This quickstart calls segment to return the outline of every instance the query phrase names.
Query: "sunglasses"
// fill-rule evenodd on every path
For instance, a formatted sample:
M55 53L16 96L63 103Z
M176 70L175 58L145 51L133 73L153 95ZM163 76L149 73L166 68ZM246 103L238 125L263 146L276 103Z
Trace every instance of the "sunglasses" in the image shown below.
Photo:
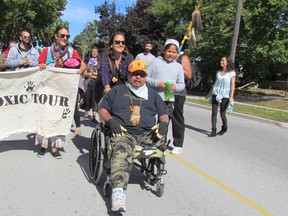
M23 36L23 39L30 39L32 37L28 36Z
M62 39L66 37L68 40L70 37L70 35L62 34L60 34L57 36L62 38Z
M131 76L140 76L142 78L146 77L147 74L144 72L140 72L142 71L139 72L135 72L131 73Z
M122 45L125 45L127 43L124 41L117 40L113 42L115 43L113 44L117 44L118 45L122 43Z

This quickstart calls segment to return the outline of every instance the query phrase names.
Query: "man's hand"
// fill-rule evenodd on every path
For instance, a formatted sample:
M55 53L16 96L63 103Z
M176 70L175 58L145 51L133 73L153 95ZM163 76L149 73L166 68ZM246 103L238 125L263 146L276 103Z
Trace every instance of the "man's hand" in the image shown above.
M118 123L115 119L112 118L108 120L108 121L112 135L114 136L112 137L121 137L125 135L125 133L127 130Z
M156 136L160 139L167 134L168 128L168 123L163 121L160 122L160 123L153 126L152 129L153 130L155 130Z
M26 56L22 61L22 65L27 66L31 65L30 64L29 60Z

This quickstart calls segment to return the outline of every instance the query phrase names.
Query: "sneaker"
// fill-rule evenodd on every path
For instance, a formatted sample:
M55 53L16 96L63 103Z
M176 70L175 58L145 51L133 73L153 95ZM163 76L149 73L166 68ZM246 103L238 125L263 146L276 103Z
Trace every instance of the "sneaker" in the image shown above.
M41 158L44 157L46 149L42 147L41 147L38 152L37 155L40 159Z
M122 188L116 188L114 189L113 190L111 199L112 205L111 210L113 211L124 212L126 211L125 196L124 192Z
M62 156L58 150L54 152L51 152L52 156L56 159L61 159L62 157Z
M178 155L182 153L182 148L180 147L174 147L172 151L170 152L173 154Z

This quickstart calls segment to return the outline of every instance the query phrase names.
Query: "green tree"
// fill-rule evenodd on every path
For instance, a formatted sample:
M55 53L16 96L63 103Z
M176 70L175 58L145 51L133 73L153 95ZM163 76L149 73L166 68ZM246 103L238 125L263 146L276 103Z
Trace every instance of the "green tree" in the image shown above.
M158 49L162 47L165 39L162 34L165 27L159 21L156 16L155 16L148 10L152 7L153 0L138 0L136 5L132 6L127 9L127 13L125 17L123 22L123 26L125 26L126 35L126 39L128 42L130 52L135 55L142 51L146 41L151 41L154 45L154 52L157 52Z
M100 21L98 22L97 29L98 29L97 34L99 41L107 43L111 35L116 32L120 31L126 34L127 47L132 54L135 55L142 51L145 41L150 40L155 46L155 50L163 44L163 32L164 28L162 24L149 10L152 6L153 0L138 0L135 5L130 7L126 8L127 12L126 15L116 13L116 8L114 3L109 4L106 0L102 6L100 6L95 9L96 14L99 14Z
M73 43L75 46L80 48L79 51L82 55L83 56L88 57L90 49L94 46L96 46L101 49L102 48L98 38L97 36L98 26L98 21L95 20L91 22L88 22L85 28L81 33L74 38Z
M197 44L196 48L188 50L189 54L194 57L200 57L201 61L199 63L201 70L204 74L206 79L214 78L216 71L219 67L219 63L222 56L229 56L230 49L233 35L235 15L236 9L236 0L218 1L206 0L200 8L202 18L203 22L203 30L196 34ZM237 48L237 52L239 51Z
M259 0L255 1L245 1L243 11L243 20L240 37L242 42L239 45L239 61L243 62L244 68L246 67L246 71L247 75L266 77L270 77L274 75L268 69L280 63L288 63L288 37L287 39L288 31L288 2L285 0Z
M193 0L180 0L182 1L176 0L154 0L152 6L149 10L161 23L164 28L162 35L166 38L174 37L178 34L181 33L185 34L187 28L192 17L191 16L195 6L197 5L197 1Z
M47 45L51 44L52 36L54 32L54 29L57 24L63 24L62 20L60 18L63 14L60 12L64 10L68 0L0 0L0 6L1 4L0 13L0 40L6 42L13 38L17 40L20 29L27 28L31 31L32 37L34 44L43 45ZM66 25L69 23L64 23Z
M116 13L116 7L115 2L111 4L109 4L107 0L100 6L95 8L95 13L100 15L99 16L100 20L98 23L97 28L98 26L97 36L97 38L98 36L100 41L107 42L112 34L119 31L123 31L125 29L123 26L123 21L124 15L120 14L121 13Z
M271 76L269 69L281 62L284 63L288 61L288 50L287 32L288 18L287 13L288 2L285 0L254 0L252 1L244 1L240 27L235 63L244 67L244 76L267 77L267 74ZM196 48L189 48L185 50L191 57L200 57L201 61L199 63L202 72L207 75L205 78L214 77L216 71L219 66L219 61L223 55L229 55L233 33L236 8L236 0L218 1L208 0L204 0L200 8L203 24L203 30L196 33L197 43ZM191 19L190 15L199 1L177 0L154 0L151 10L159 19L165 27L163 34L167 36L181 32L185 32L184 26L188 27L188 23Z

